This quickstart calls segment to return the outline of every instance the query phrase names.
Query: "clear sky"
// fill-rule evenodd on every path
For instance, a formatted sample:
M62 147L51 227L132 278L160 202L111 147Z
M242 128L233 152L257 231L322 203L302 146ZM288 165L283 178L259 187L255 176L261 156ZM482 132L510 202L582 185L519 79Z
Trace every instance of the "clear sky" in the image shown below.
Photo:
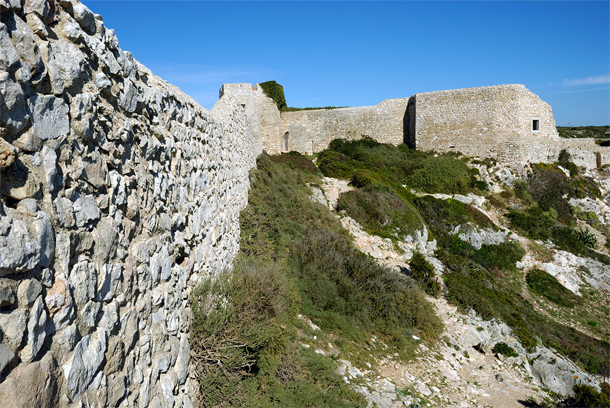
M276 81L283 85L289 107L374 105L385 99L407 97L420 92L521 82L552 106L557 125L610 125L610 1L394 1L382 2L322 1L143 1L83 0L91 10L102 15L106 26L115 29L121 46L156 74L179 87L209 110L216 101L222 83Z

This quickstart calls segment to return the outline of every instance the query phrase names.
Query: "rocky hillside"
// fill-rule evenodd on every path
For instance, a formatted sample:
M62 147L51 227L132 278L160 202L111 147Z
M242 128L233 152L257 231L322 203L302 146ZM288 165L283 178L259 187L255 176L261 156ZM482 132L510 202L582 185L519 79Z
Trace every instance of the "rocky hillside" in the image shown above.
M239 248L239 211L246 205L249 185L248 172L261 150L246 125L242 109L227 99L211 114L177 89L158 78L121 49L113 30L106 29L101 18L77 1L1 0L0 5L0 326L0 398L2 407L113 406L191 407L189 371L189 288L202 276L213 276L229 265Z
M560 163L507 167L474 159L430 155L365 139L357 142L336 141L316 158L317 166L297 153L260 158L251 176L253 184L248 207L242 212L242 242L240 262L232 273L266 282L263 289L248 281L205 286L198 291L191 348L198 363L201 406L318 406L439 407L605 406L609 394L602 375L609 355L610 260L608 256L610 175L605 168L588 172L574 166L564 154ZM244 289L250 286L262 302L245 301ZM220 298L231 299L220 308L209 311L210 301ZM241 347L225 351L226 340Z

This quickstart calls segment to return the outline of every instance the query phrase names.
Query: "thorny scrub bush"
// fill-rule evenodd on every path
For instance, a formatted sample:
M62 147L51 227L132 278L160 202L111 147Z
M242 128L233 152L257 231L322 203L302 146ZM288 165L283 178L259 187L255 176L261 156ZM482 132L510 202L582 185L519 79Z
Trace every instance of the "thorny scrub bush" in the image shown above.
M252 259L236 259L232 273L225 271L215 280L208 280L196 288L191 296L193 317L191 328L191 355L200 384L200 394L204 406L231 406L240 404L244 395L241 386L244 378L258 371L261 353L266 349L275 350L284 348L289 336L285 329L296 312L296 293L287 280L285 271L277 264L256 262Z
M580 298L562 285L558 281L555 277L540 269L534 268L526 275L526 281L528 286L531 291L559 305L570 308L581 302Z
M500 343L496 343L492 350L493 353L503 355L507 357L518 357L518 355L512 347L503 342L498 342Z
M435 279L435 273L434 268L420 252L415 252L409 263L409 267L413 278L421 284L426 292L427 293L434 296L438 296L439 288L439 284Z
M307 306L311 308L308 314L325 318L321 323L331 329L333 322L352 321L351 327L358 326L370 332L376 332L383 336L386 342L399 345L405 342L405 332L414 332L426 340L436 340L442 329L442 324L411 278L379 266L373 259L357 250L352 243L338 235L322 230L310 230L294 252L296 264L294 268ZM328 314L342 316L337 319Z
M412 234L417 230L424 228L424 223L418 212L410 202L400 197L390 188L380 185L375 185L342 193L337 204L337 211L344 211L358 222L369 234L376 235L386 238L402 240L407 236Z

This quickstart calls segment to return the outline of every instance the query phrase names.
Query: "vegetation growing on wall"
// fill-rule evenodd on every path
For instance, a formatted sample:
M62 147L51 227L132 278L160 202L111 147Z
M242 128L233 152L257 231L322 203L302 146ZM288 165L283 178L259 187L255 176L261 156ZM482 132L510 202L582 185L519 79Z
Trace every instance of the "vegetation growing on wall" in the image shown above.
M283 86L279 84L275 80L271 81L264 82L259 84L266 95L274 101L280 111L284 110L287 106L285 98Z

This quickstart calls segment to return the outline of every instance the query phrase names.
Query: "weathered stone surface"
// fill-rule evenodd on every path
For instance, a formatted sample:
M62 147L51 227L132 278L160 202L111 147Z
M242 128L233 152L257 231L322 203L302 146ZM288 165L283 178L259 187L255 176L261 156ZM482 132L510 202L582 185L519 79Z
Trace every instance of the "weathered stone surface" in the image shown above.
M102 276L101 275L100 285L97 292L98 297L97 300L100 301L109 301L114 298L116 292L120 286L120 281L122 277L122 268L121 264L106 264L102 269L104 272Z
M41 248L37 241L29 234L26 223L20 220L4 215L0 215L0 276L4 276L15 273L28 271L31 270L39 264L41 257Z
M0 375L8 365L12 362L15 357L14 353L10 348L3 344L0 344Z
M29 198L36 198L40 194L42 186L41 183L35 173L23 162L18 158L12 165L4 171L2 178L2 193L16 200L23 200ZM29 158L24 158L29 162Z
M14 351L20 348L23 342L24 335L27 324L27 314L26 309L18 309L12 312L0 313L0 329L4 335L5 342L8 340Z
M42 140L36 134L31 131L29 131L21 135L14 143L13 141L13 146L17 148L26 152L36 152L41 150L42 146Z
M131 80L126 79L124 83L124 88L119 97L119 103L122 108L131 113L135 112L138 102L138 90Z
M67 228L71 227L75 225L75 219L72 201L64 197L58 197L53 204L58 220L60 224Z
M97 286L97 274L94 265L86 261L75 264L70 274L69 281L73 288L74 298L78 306L83 306L90 300L94 299Z
M69 119L69 107L62 98L58 98L52 95L45 95L41 96L35 96L28 99L28 104L34 131L42 140L55 139L68 134L70 130Z
M18 288L18 298L20 307L29 307L37 299L40 294L42 290L42 286L38 280L34 279L27 279L22 281Z
M14 147L3 139L0 139L0 169L3 168L8 167L14 163L16 155L16 152Z
M29 118L24 94L22 88L10 78L8 72L0 72L0 127L4 127L9 134L14 134L20 131L27 125ZM0 24L0 33L2 32L2 28Z
M44 76L46 70L39 51L33 32L27 24L20 18L15 18L16 28L11 32L12 40L21 62L22 70L27 70L27 73L22 74L31 78L32 83L38 84ZM44 0L34 0L37 4L44 3L48 8L48 3Z
M34 239L35 239L41 249L40 256L40 265L44 267L50 266L55 253L55 235L52 223L48 216L43 211L38 211L36 218L32 221L30 230Z
M77 227L82 227L90 221L100 218L100 214L95 198L91 195L79 195L75 201L73 208Z
M40 18L46 19L50 11L48 2L45 0L25 0L24 9L24 13L36 13Z
M62 180L59 176L57 164L57 155L54 149L51 149L44 145L41 152L46 178L47 187L50 192L54 192L61 187Z
M6 279L0 279L0 308L10 306L14 304L16 300L15 289L15 284L12 280Z
M58 274L55 278L53 286L47 291L45 298L45 303L48 310L56 331L60 330L67 325L71 323L75 316L75 310L72 298L72 295L69 283L63 274Z
M91 382L98 371L103 360L107 347L107 332L102 329L98 329L94 334L86 336L77 344L72 357L67 363L62 366L69 390L71 391L72 396L76 396L84 391Z
M26 362L34 360L43 346L47 334L46 333L47 313L44 307L44 302L42 297L38 297L30 311L30 315L27 327L27 342L21 353L21 359Z
M79 3L73 6L74 15L73 13L74 18L80 25L89 35L94 34L96 30L95 17L93 13L86 6L81 3Z
M19 62L19 56L12 42L11 38L9 34L8 27L4 24L0 22L0 71L3 71L8 78L8 72L14 70Z
M107 362L104 369L107 376L118 371L121 369L124 363L125 356L124 347L124 343L117 337L115 336L110 338L109 343L108 350L106 353L106 360Z
M57 406L58 398L58 391L61 385L61 381L55 360L51 354L48 353L39 361L28 364L22 364L15 368L9 375L0 385L0 400L4 408L29 408L33 407L42 408L53 408Z
M84 54L80 51L78 47L71 43L63 41L53 43L49 42L46 47L47 61L47 68L51 81L54 94L57 95L62 94L66 89L70 89L74 87L81 88L87 75L86 70L86 62ZM38 133L44 138L38 131Z

